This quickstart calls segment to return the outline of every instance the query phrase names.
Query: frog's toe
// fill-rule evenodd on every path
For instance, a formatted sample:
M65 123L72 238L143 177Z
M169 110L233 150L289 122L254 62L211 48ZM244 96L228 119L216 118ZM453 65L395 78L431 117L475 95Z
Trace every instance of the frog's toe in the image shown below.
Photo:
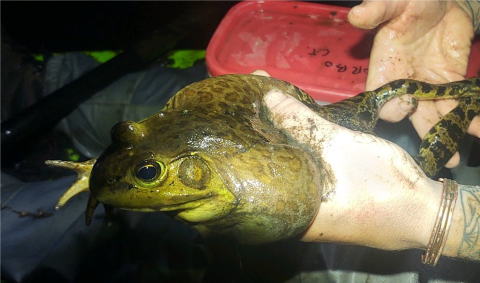
M80 193L89 190L89 184L88 184L91 171L96 159L92 159L84 162L78 162L55 160L48 160L44 162L48 165L64 168L76 171L78 176L77 179L70 187L61 197L55 207L56 211L57 210L64 206L71 198Z
M71 186L60 198L58 202L55 207L55 210L58 210L66 204L71 198L80 193L89 190L88 185L88 177L81 177L74 183Z

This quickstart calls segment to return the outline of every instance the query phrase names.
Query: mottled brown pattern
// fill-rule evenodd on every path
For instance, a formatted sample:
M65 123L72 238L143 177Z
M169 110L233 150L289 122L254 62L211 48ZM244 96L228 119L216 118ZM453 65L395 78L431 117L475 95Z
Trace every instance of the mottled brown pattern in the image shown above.
M161 112L138 123L125 122L112 131L113 144L97 160L90 176L91 206L97 201L119 208L143 211L176 211L177 218L197 228L203 235L218 234L229 234L244 243L264 243L298 235L310 224L317 211L324 194L323 188L328 184L335 184L327 164L309 154L308 149L299 148L280 131L272 126L266 109L262 106L262 98L269 90L279 89L298 99L326 119L354 130L372 133L378 119L378 109L388 100L410 92L415 98L412 103L425 99L460 98L459 106L440 121L424 139L417 162L428 175L434 175L455 151L473 117L480 114L480 79L476 78L443 85L432 85L411 80L400 80L340 102L326 106L319 106L304 92L289 83L269 77L249 75L225 75L204 80L190 85L179 91L167 104ZM146 160L162 170L154 179L145 180L139 172Z
M226 100L231 101L231 91L235 90L239 102L234 107L236 112L250 110L253 102L262 112L260 101L263 95L270 89L280 89L300 100L328 120L351 129L373 134L373 131L378 120L378 111L385 102L405 94L412 94L414 98L412 103L417 104L417 100L432 100L437 99L460 98L462 101L456 109L444 117L423 139L419 154L415 159L426 174L431 177L435 175L453 155L464 136L469 124L474 117L480 115L480 78L472 78L467 80L439 85L434 85L412 80L398 80L369 92L365 92L346 100L323 107L318 106L306 93L295 87L284 82L272 78L247 75L229 75L205 80L201 85L204 92L214 88L217 101L208 107L225 109L225 107L231 107L221 101L222 93L226 94ZM194 83L179 92L176 96L183 96L183 92L187 93L198 87ZM224 87L221 92L218 86ZM196 103L195 100L188 103Z

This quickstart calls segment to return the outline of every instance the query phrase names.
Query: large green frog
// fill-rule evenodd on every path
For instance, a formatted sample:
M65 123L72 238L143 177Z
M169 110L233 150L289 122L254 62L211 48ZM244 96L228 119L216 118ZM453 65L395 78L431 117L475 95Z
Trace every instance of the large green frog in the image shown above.
M480 113L480 77L442 85L433 85L411 80L398 80L372 91L368 91L346 100L326 106L319 106L305 92L286 82L268 77L252 75L227 75L211 78L191 84L178 92L159 113L137 123L129 121L116 125L112 131L112 145L97 159L78 164L51 160L49 164L72 168L79 172L79 179L58 203L61 207L71 196L90 188L90 198L87 211L88 223L98 202L116 208L140 211L170 211L177 218L195 227L202 235L221 234L233 235L240 243L261 243L274 241L300 234L311 223L320 205L326 183L331 181L325 163L297 145L270 123L269 112L262 104L262 98L269 90L279 89L300 100L328 120L354 130L372 133L378 119L378 110L386 101L407 93L413 94L412 103L425 99L460 98L459 105L442 119L425 137L416 161L429 176L435 175L455 152L471 120Z

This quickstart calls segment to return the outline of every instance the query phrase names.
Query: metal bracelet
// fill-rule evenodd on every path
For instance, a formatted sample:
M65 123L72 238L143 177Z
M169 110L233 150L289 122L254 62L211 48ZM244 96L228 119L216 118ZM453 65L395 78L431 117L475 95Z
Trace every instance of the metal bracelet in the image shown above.
M435 224L427 247L425 252L422 256L422 262L428 265L435 266L440 258L446 242L451 221L458 193L458 184L453 180L442 178L438 180L443 183L443 192L442 199L437 219Z

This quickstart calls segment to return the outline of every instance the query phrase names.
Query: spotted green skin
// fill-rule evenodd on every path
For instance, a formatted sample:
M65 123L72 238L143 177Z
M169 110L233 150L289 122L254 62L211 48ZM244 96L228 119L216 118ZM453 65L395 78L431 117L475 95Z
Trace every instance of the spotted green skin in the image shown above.
M321 107L303 91L288 83L273 78L251 75L224 75L194 83L181 90L169 101L164 109L155 115L137 123L128 121L117 125L112 131L112 144L96 161L90 176L91 208L98 202L118 208L143 211L171 211L179 219L197 228L203 236L222 234L230 235L240 242L250 244L271 242L297 235L306 229L314 218L319 207L326 183L331 181L322 160L316 159L305 150L298 147L285 135L273 127L268 117L268 111L262 104L262 98L269 90L278 89L298 99L326 119L351 129L372 134L378 118L378 109L388 100L408 93L414 96L413 103L420 99L461 98L459 105L451 114L447 114L425 137L417 162L427 174L434 175L455 151L473 117L480 114L480 79L476 78L443 85L432 85L411 80L400 80L340 102ZM154 178L143 176L140 171L156 166Z

